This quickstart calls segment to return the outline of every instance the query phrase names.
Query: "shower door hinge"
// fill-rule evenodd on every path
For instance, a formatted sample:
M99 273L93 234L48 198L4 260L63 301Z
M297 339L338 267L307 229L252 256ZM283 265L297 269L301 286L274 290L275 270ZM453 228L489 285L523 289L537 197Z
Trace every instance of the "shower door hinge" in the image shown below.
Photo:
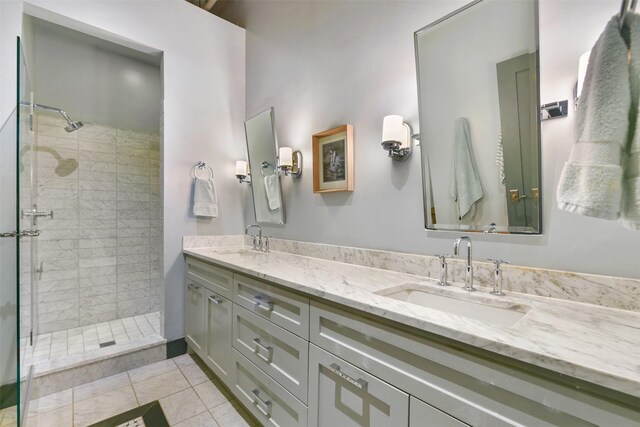
M30 332L30 336L29 341L30 339L30 344L28 345L33 346L33 329L31 329Z

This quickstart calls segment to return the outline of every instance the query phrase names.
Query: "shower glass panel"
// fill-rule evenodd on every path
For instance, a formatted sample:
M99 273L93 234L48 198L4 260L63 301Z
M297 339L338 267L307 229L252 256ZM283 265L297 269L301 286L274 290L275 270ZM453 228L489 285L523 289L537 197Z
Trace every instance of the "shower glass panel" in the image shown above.
M35 323L37 293L33 290L37 289L35 270L35 263L37 247L37 229L34 222L34 216L24 215L37 208L36 194L35 141L33 129L32 98L32 86L22 45L19 38L17 51L18 59L18 88L17 111L17 178L18 182L17 191L17 206L16 215L19 222L17 227L23 235L17 239L18 257L18 332L19 371L20 391L20 425L25 424L28 407L30 385L33 374L33 367L25 361L25 355L36 345L34 327Z

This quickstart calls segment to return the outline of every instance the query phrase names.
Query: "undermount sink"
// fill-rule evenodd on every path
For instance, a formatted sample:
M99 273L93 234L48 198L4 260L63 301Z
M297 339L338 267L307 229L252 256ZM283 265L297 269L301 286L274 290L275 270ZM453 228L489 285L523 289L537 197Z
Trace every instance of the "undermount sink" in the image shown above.
M378 295L432 309L464 317L499 327L511 327L528 313L530 307L525 305L506 301L495 300L496 298L472 294L456 296L451 290L445 294L444 290L433 290L424 285L414 284L406 284L396 287L377 292Z

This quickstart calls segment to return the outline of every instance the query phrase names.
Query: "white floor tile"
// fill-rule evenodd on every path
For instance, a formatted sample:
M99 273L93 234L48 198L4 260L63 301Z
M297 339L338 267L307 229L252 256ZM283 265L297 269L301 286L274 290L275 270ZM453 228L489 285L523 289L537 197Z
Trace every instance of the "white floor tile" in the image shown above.
M160 403L164 413L170 425L174 425L193 417L196 415L208 410L200 400L192 387L179 392L160 399Z
M177 369L172 371L150 378L141 382L134 382L133 384L135 392L140 404L145 404L157 400L191 387L179 369Z
M104 393L94 397L74 403L74 427L84 427L134 408L139 406L131 385L127 387Z

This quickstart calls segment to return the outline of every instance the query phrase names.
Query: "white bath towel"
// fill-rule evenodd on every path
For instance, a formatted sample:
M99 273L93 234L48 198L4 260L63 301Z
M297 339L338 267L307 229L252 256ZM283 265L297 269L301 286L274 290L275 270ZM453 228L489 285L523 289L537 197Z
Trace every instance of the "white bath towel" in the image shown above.
M502 133L500 130L499 134L497 146L496 150L496 154L495 163L498 168L500 183L504 184L506 179L504 169L504 150L502 138Z
M640 27L640 15L627 12L625 22L629 37L628 41L630 53L630 61L629 65L631 100L630 126L631 132L627 149L625 152L622 209L620 222L626 227L640 232L640 114Z
M264 177L264 184L266 196L268 201L268 205L270 210L275 210L279 209L281 205L280 200L280 195L278 175L275 173Z
M629 125L629 112L631 100L629 84L629 68L627 60L627 46L621 35L618 18L614 16L607 25L592 50L577 113L575 141L569 160L564 166L557 191L558 208L584 215L616 220L621 215L622 181L621 153L626 144Z
M456 203L457 209L458 219L461 220L471 211L475 203L483 197L483 190L476 169L472 153L470 130L468 122L465 118L460 118L455 121L454 151L450 194Z
M216 218L218 214L217 197L215 185L213 178L196 178L194 180L194 191L193 212L195 216L204 217Z

